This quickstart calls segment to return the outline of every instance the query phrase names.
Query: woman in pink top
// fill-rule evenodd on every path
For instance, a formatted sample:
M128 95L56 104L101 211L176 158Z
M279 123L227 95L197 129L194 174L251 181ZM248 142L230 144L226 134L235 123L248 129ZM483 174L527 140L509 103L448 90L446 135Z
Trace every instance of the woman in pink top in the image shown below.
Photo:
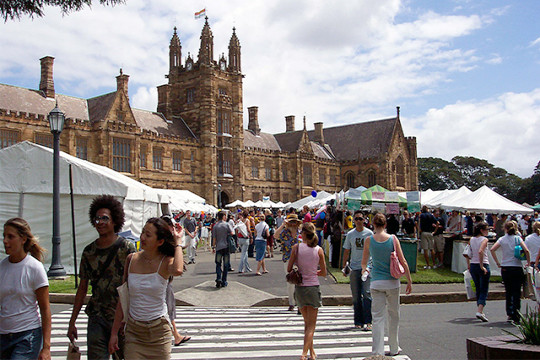
M295 298L299 309L303 316L305 325L303 351L300 360L306 360L308 351L310 354L310 359L316 359L316 355L313 348L313 338L317 319L318 309L322 304L322 299L319 284L318 276L326 276L326 267L323 249L318 246L318 238L315 233L315 226L311 223L304 223L302 226L302 235L303 243L296 244L292 249L288 265L288 273L293 269L293 265L297 265L298 269L302 276L302 283L295 286Z

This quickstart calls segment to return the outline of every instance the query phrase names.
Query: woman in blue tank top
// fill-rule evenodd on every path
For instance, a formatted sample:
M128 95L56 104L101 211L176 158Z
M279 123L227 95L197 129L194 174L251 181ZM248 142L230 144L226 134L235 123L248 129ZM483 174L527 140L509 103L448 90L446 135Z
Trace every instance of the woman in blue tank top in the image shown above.
M386 219L384 215L379 213L374 216L373 223L375 228L373 235L365 240L362 262L362 269L367 269L367 264L371 254L373 266L371 272L372 318L372 339L373 337L372 350L373 354L396 356L400 351L398 337L399 315L399 302L400 280L392 277L390 270L390 255L395 249L399 260L405 270L405 275L408 281L406 289L406 294L410 294L412 289L412 282L407 262L404 257L399 241L394 241L394 236L386 233ZM384 349L384 338L385 316L386 309L389 317L389 335L388 335L390 351L385 354Z

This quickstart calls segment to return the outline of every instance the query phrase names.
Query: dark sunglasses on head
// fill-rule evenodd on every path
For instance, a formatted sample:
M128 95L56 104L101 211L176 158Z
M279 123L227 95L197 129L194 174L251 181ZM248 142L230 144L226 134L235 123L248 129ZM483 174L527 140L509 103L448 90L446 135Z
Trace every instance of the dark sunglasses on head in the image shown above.
M102 223L108 223L110 221L110 217L106 216L97 216L94 218L94 222L97 224Z

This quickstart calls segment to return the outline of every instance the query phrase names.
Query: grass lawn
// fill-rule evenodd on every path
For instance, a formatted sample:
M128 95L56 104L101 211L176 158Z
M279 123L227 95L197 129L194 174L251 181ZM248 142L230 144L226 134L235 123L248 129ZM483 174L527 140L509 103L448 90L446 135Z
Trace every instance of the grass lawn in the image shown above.
M425 264L425 260L422 255L418 252L417 261L417 273L411 273L413 283L420 283L427 284L432 283L436 284L449 283L463 283L463 275L453 272L448 268L444 268L425 270L423 268ZM342 270L329 267L329 270L336 279L338 283L349 284L349 278L344 276L341 271ZM501 276L490 276L490 282L501 282L502 280ZM406 278L402 277L401 282L406 284Z
M76 293L77 289L75 287L75 279L74 275L70 275L64 280L49 280L49 293ZM88 294L91 294L91 284L88 287Z

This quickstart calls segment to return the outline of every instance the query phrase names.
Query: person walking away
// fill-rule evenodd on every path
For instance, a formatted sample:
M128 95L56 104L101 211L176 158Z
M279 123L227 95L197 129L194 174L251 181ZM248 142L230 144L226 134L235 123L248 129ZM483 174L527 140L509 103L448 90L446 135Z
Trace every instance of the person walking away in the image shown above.
M244 213L239 213L237 222L235 226L235 229L237 233L238 241L241 250L240 261L238 268L238 273L241 274L245 272L253 272L248 263L248 250L249 244L254 241L251 240L249 235L248 228L247 211L242 212Z
M302 277L302 283L295 286L295 298L304 320L304 342L301 360L307 360L307 354L310 353L310 359L315 359L317 358L313 345L313 338L316 326L318 312L318 308L322 305L322 298L320 290L318 276L326 276L326 264L323 250L317 245L318 241L315 232L315 228L313 224L309 223L303 223L302 228L302 236L303 242L293 246L288 264L288 273L292 270L295 263Z
M540 270L539 264L537 259L540 253L540 222L537 221L532 224L532 233L526 237L525 241L525 245L526 245L530 252L530 256L531 262L534 258L537 270Z
M315 219L316 234L318 238L318 245L322 247L323 243L324 232L326 213L326 209L325 209L323 210L322 210L316 215L314 221Z
M76 320L85 300L89 283L92 287L92 295L84 311L88 315L87 334L87 356L89 360L100 359L109 359L108 345L113 324L115 311L118 301L118 294L116 288L121 285L125 267L126 260L129 254L136 252L135 244L117 234L122 228L125 220L125 216L122 204L111 195L102 195L93 199L89 211L90 221L98 233L99 237L84 248L81 258L79 275L80 281L75 298L72 312L68 327L67 337L73 342L78 336L76 325ZM117 355L123 359L123 336L119 336Z
M341 243L343 227L342 221L343 219L343 211L337 209L331 219L331 243L332 247L331 256L331 266L334 268L339 268L339 263L341 252L340 254L341 247Z
M269 237L269 229L268 225L264 220L264 215L259 215L259 222L255 227L256 234L255 237L255 243L256 261L258 262L257 267L256 275L261 276L261 268L263 273L268 273L265 264L266 239Z
M400 280L392 277L390 269L390 254L395 250L399 260L405 271L405 275L407 279L406 294L410 294L412 290L412 282L407 262L403 254L399 241L394 241L394 237L385 232L386 223L386 219L383 214L377 213L373 219L374 234L365 240L362 261L362 266L363 272L367 272L367 266L369 258L371 255L373 265L371 277L372 313L373 327L372 336L373 340L372 349L373 354L378 355L384 355L384 341L385 313L388 313L389 320L388 329L389 331L388 338L390 350L386 355L393 356L400 354L398 335L399 325L399 312Z
M234 230L230 226L225 220L226 215L224 211L219 211L217 215L217 221L212 230L212 244L213 252L215 252L216 276L216 288L226 287L228 284L227 277L230 266L230 256L228 240L228 236L232 236L234 234Z
M191 215L191 210L186 210L186 216L184 220L184 227L186 235L186 247L188 259L188 264L195 264L195 254L197 243L197 223L195 219Z
M436 222L435 218L428 210L427 206L424 205L422 208L422 212L419 217L419 229L421 245L421 249L423 250L424 256L426 262L426 266L424 266L424 269L431 269L429 258L430 252L433 266L434 266L435 255L434 246L433 231L435 230Z
M174 292L172 286L173 276L169 277L166 292L166 303L174 340L174 345L177 346L190 340L192 338L189 336L184 336L179 333L177 329L175 321L176 317L176 305L175 301ZM184 247L184 231L182 227L169 215L164 215L160 218L166 222L175 240L175 243L178 243L182 245L182 250Z
M394 214L390 214L387 220L387 232L390 234L397 234L399 231L399 227L400 227L398 219L396 218Z
M47 360L51 359L50 349L51 345L51 313L49 301L49 285L46 273L42 263L44 250L39 244L38 239L32 234L31 229L27 221L21 218L11 218L4 223L3 232L3 241L5 252L8 256L0 262L0 358L8 360L13 359L32 359Z
M499 238L490 250L497 266L501 268L501 273L505 288L506 296L506 307L507 321L518 323L519 319L518 313L521 308L520 297L521 299L521 288L524 282L525 278L523 271L522 262L514 256L514 250L516 245L520 245L525 252L527 264L528 267L530 263L530 253L527 247L521 238L516 235L517 231L517 223L513 221L507 221L504 225L505 235ZM502 259L500 262L495 251L501 247L502 252Z
M275 231L275 237L280 240L282 247L282 260L284 264L284 268L286 275L288 272L288 262L290 258L292 249L295 245L299 243L299 228L302 223L296 214L289 214L286 219L279 228ZM294 285L287 282L287 289L289 306L288 311L293 311L295 303L294 298Z
M255 228L256 225L255 220L255 212L252 208L249 212L248 221L248 229L250 233L250 239L251 241L249 246L248 247L248 257L254 257L255 239L256 235Z
M507 216L506 214L502 214L501 217L496 220L494 228L497 238L503 237L505 235L505 231L504 226L507 220Z
M274 256L274 230L275 222L272 213L269 209L265 209L264 214L265 212L265 222L268 224L269 228L269 235L267 239L267 244L266 257L273 258Z
M174 237L169 228L168 224L162 219L155 217L147 220L140 237L142 251L128 256L123 280L128 283L129 299L128 319L123 319L123 311L121 302L117 305L115 316L108 347L111 354L118 350L118 333L124 322L126 323L125 330L125 360L138 359L170 359L172 332L166 302L166 290L169 277L182 275L184 266L182 245L178 237Z
M367 331L372 331L372 326L371 305L372 301L370 289L370 281L369 276L364 282L362 279L362 260L364 249L365 239L373 235L372 231L364 227L364 218L361 211L356 210L353 217L355 225L355 228L348 232L343 245L344 251L343 263L348 261L351 269L350 276L350 286L352 295L354 315L354 324L355 328L359 328Z
M443 235L445 228L445 222L440 215L441 210L435 210L435 214L434 216L436 221L435 226L435 231L433 232L434 246L436 257L439 263L433 268L440 268L444 266L444 254L445 240Z
M486 301L489 289L490 269L488 255L488 241L487 237L488 231L488 224L482 221L475 226L473 236L470 240L469 243L473 257L469 260L467 256L468 267L474 282L476 290L477 307L476 318L477 318L484 322L489 322L483 310L486 305Z

